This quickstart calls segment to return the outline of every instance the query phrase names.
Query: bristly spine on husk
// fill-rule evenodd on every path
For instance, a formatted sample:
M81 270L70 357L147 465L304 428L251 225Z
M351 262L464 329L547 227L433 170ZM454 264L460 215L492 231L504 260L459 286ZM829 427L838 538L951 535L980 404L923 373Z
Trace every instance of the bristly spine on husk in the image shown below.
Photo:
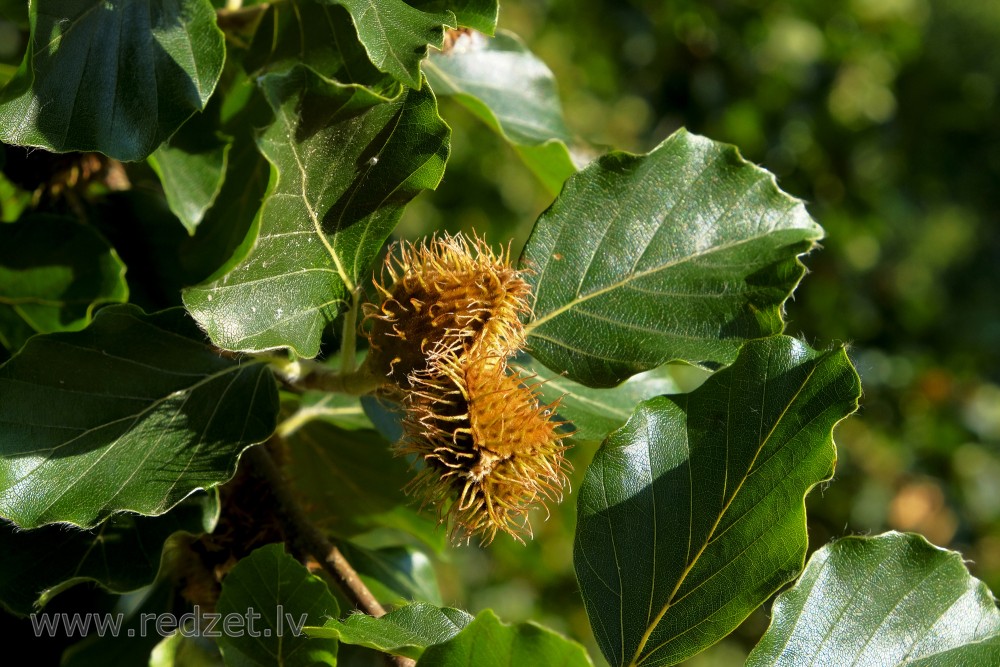
M369 370L388 377L400 390L406 410L403 439L397 446L397 454L415 454L424 465L405 491L422 497L424 505L436 506L441 522L449 524L453 541L467 543L476 534L487 544L500 532L506 532L522 542L521 534L530 534L529 511L550 501L560 502L568 479L561 423L552 417L554 407L541 404L534 385L528 386L520 375L509 373L506 361L526 344L521 316L530 313L530 286L510 263L509 252L494 254L483 240L444 235L425 244L403 244L399 258L387 260L381 278L389 285L375 284L382 298L379 306L366 306L366 319L371 320Z
M482 356L460 358L451 356L440 359L434 371L414 375L414 389L406 395L407 414L404 423L404 437L397 449L401 454L417 454L426 464L406 489L437 508L442 522L450 522L453 541L468 542L473 535L481 535L483 543L491 542L499 530L522 542L521 533L532 534L528 516L531 509L548 501L561 502L569 465L564 456L562 423L552 418L553 407L540 403L533 386L526 385L520 375L509 375L501 358Z
M470 242L465 237L444 235L424 244L402 243L399 256L387 258L380 281L374 282L383 300L378 307L366 306L366 319L371 319L369 367L375 372L388 376L402 388L409 388L411 373L425 370L444 354L482 354L507 358L523 347L525 336L520 316L530 313L530 287L517 270L510 266L509 251L495 254L483 240L477 238Z

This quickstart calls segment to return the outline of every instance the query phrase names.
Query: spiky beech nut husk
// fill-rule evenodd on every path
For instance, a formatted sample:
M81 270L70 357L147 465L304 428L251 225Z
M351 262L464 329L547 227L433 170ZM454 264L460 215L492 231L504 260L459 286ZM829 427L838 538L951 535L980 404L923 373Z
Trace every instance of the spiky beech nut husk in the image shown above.
M530 535L529 510L545 506L546 501L560 502L570 466L564 455L566 446L560 441L569 434L559 431L563 423L553 417L554 406L541 403L535 391L537 384L530 387L520 375L508 375L503 357L487 356L450 356L439 360L431 371L412 375L414 387L407 395L403 439L397 447L400 454L416 454L425 465L405 490L437 508L440 520L450 525L453 542L468 542L474 534L481 536L483 544L491 542L500 530L523 542L522 534Z
M449 355L475 354L506 358L523 347L525 336L521 316L530 312L530 287L519 272L510 265L509 251L495 254L483 240L444 235L420 244L402 243L399 254L390 253L376 286L381 296L381 304L366 306L366 319L373 321L368 334L370 343L369 368L374 372L391 377L396 384L406 389L411 387L411 373L424 371L439 359Z

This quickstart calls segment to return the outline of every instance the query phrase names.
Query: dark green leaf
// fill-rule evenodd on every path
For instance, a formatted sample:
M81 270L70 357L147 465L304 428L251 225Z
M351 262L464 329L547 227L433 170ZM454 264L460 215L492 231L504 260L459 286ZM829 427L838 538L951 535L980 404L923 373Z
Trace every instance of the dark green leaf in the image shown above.
M222 131L233 137L220 192L206 213L195 236L184 238L179 249L179 264L190 279L184 286L196 284L208 278L232 257L245 239L258 212L270 179L270 165L258 149L256 139L259 129L273 121L273 111L254 82L239 70L226 88L221 103Z
M346 541L338 542L340 549L378 600L385 605L401 605L416 601L426 602L437 605L443 605L433 564L426 554L411 547L401 546L384 547L377 549L367 549Z
M437 114L435 100L427 88L408 91L395 100L384 100L362 87L331 82L302 67L280 74L268 74L262 78L263 89L276 114L275 123L261 136L260 147L272 164L272 183L243 250L211 282L185 291L184 304L220 347L233 350L262 350L290 346L302 357L316 356L322 333L368 269L397 221L405 204L422 189L437 187L448 153L449 130Z
M670 364L633 376L617 387L606 389L595 389L579 384L553 372L529 357L518 360L516 367L521 369L525 376L534 375L543 382L539 387L540 394L545 402L552 403L558 400L558 416L568 422L575 439L586 441L601 441L612 431L623 425L627 421L637 404L643 400L664 394L674 394L692 390L707 377L707 372L700 368L684 365Z
M26 614L72 584L88 580L96 581L109 590L118 593L135 590L152 582L158 572L164 545L168 537L178 531L197 534L213 531L219 510L217 496L214 492L200 494L183 502L172 511L160 517L143 517L130 514L115 515L94 530L84 531L65 526L47 526L29 531L21 531L6 523L0 524L0 601L15 613Z
M98 304L125 301L128 296L124 266L116 253L101 236L91 228L80 224L71 219L48 214L29 214L16 223L0 225L0 342L9 350L16 350L23 344L27 335L36 332L46 333L81 329L90 321L93 310Z
M463 631L449 641L429 647L420 658L417 666L432 667L504 667L515 665L544 665L548 667L583 667L593 665L583 646L535 623L522 623L511 626L503 624L491 610L487 609L479 614Z
M442 47L445 26L457 27L456 15L449 10L425 12L401 0L327 0L332 4L338 4L348 9L359 39L366 49L369 59L376 67L412 88L419 88L421 83L420 62L427 56L428 46Z
M0 139L13 144L38 147L53 151L98 151L121 160L138 160L147 157L193 113L205 106L221 74L225 53L223 35L215 24L215 14L209 0L35 0L30 4L31 34L29 48L14 80L0 93Z
M782 331L781 307L805 272L798 258L821 237L821 229L811 220L801 202L779 191L771 174L743 160L735 149L681 130L645 156L611 152L569 180L553 206L540 217L520 259L535 290L534 320L528 324L528 342L532 355L557 372L566 371L570 379L591 386L614 386L629 376L670 361L731 363L743 341Z
M27 529L58 521L90 528L118 510L159 516L196 489L213 487L232 477L239 455L247 446L266 439L274 429L278 396L273 376L265 364L222 357L206 343L201 332L180 308L147 316L133 306L111 306L100 311L90 326L81 332L35 336L0 371L0 514Z
M313 421L286 435L290 448L290 470L296 482L296 487L306 498L317 519L341 535L352 535L377 527L393 528L414 535L438 551L442 548L445 536L430 516L416 512L400 489L413 477L406 461L393 456L388 442L373 430L345 430L321 421Z
M686 395L658 397L642 403L626 425L608 437L588 470L579 495L574 565L597 641L611 665L672 665L719 641L803 567L806 543L804 495L816 484L832 475L836 454L831 435L833 426L857 408L860 382L843 349L817 353L792 338L780 336L749 342L733 365L711 376L701 387Z
M210 118L199 113L186 122L176 134L150 156L149 162L159 177L170 208L180 220L190 234L194 234L209 208L213 205L223 186L232 139L221 135L215 130Z
M258 549L240 561L224 579L217 611L225 617L231 615L242 616L246 623L243 634L225 633L218 640L226 663L229 667L256 665L263 667L282 665L288 667L336 664L337 641L297 634L302 628L340 615L338 605L326 584L285 552L282 544L272 544ZM253 628L249 625L251 615L257 615ZM254 637L250 630L261 633Z
M553 74L546 65L534 56L516 35L501 30L493 40L477 33L462 34L450 49L432 54L423 67L428 81L438 96L453 95L476 116L514 145L516 151L553 195L558 193L566 179L577 171L566 144L572 138L565 124Z
M888 533L873 538L851 537L840 539L814 553L796 585L776 598L770 627L746 663L753 667L769 665L863 665L941 667L1000 664L1000 612L990 591L982 582L970 576L960 554L935 547L919 535Z
M309 627L308 634L312 637L319 637L337 639L344 643L364 646L385 652L416 658L428 647L451 639L473 621L473 617L462 610L446 607L440 608L430 604L419 602L402 607L379 618L375 618L364 614L353 614L342 621L335 619L328 620L322 627Z
M277 3L270 6L262 18L249 52L244 61L248 71L268 70L275 71L301 62L329 79L368 86L375 91L388 96L398 94L400 85L395 79L379 71L370 61L364 47L360 42L349 14L344 7L306 0L292 5Z
M116 633L107 628L102 636L96 632L96 623L91 624L88 638L69 647L62 657L60 667L99 667L141 665L145 667L152 651L161 638L156 629L155 620L170 610L174 591L172 582L168 579L161 579L152 587L128 596L121 601L124 611L120 617L117 610L106 616L95 614L82 613L83 620L94 622L98 616L119 625Z

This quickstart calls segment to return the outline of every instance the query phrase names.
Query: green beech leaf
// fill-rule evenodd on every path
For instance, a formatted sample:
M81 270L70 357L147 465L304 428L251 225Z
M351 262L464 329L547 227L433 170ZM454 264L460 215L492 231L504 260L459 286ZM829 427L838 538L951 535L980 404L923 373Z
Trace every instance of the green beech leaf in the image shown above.
M527 165L553 195L558 193L566 179L577 171L566 146L572 137L565 124L553 74L543 62L533 55L515 34L500 30L493 40L475 32L460 36L452 48L431 54L423 68L428 81L438 96L451 95L483 122L510 142Z
M171 609L175 592L173 582L168 578L158 580L152 587L123 597L119 611L115 610L106 616L97 612L94 617L84 613L83 618L92 620L88 637L72 645L61 656L60 667L100 667L136 665L146 665L151 653L161 638L156 629L155 619ZM96 617L101 617L117 624L118 632L108 628L101 635L96 630ZM185 667L194 667L188 663Z
M218 639L226 665L233 667L282 665L288 667L336 664L337 642L326 639L309 637L302 632L302 628L339 615L338 604L326 584L285 552L282 544L271 544L258 549L240 561L224 579L217 607L223 618L232 615L242 616L245 622L243 635L224 633ZM258 615L254 628L249 625L251 614ZM260 633L253 637L251 630Z
M148 160L160 179L169 207L180 220L189 234L193 234L221 191L226 171L232 139L216 132L211 118L198 114L186 122L170 140L155 151Z
M459 26L471 28L490 35L494 34L498 17L499 3L495 0L410 0L408 4L428 12L450 10L455 14Z
M200 637L185 636L175 632L158 642L148 656L148 667L218 667L220 660L220 655L217 645Z
M272 165L272 181L258 216L241 252L208 283L184 291L184 305L222 349L256 351L288 346L301 356L312 357L318 354L321 334L368 270L401 214L403 206L421 190L438 186L447 157L449 129L438 116L434 99L428 88L407 91L394 100L381 99L365 88L329 81L303 66L286 73L264 75L261 85L275 113L275 121L260 138L260 148Z
M148 156L197 110L203 109L219 80L225 55L224 37L215 24L215 13L209 0L31 0L30 7L31 33L28 51L14 79L0 93L0 140L8 143L38 147L57 152L72 151L99 151L120 160L139 160Z
M37 332L45 333L81 329L90 321L93 310L98 304L125 301L129 295L125 279L125 267L114 250L93 228L82 225L69 218L46 214L28 214L15 223L0 225L0 344L12 351L20 347L28 335Z
M231 478L242 450L267 438L273 430L279 401L274 379L267 365L220 356L181 308L146 316L134 306L112 306L101 310L87 330L35 336L0 371L0 514L26 529L60 521L90 528L116 511L130 511L148 515L163 514L196 489L213 487Z
M532 355L557 372L566 371L570 379L591 386L613 386L632 375L671 360L720 364L731 363L743 341L782 331L781 307L805 272L797 257L810 249L823 233L807 214L802 202L779 191L771 174L742 160L735 148L680 130L646 156L611 152L569 180L554 205L539 218L522 254L521 265L534 272L528 276L535 293L534 320L528 324L528 343Z
M812 487L832 475L836 455L831 435L833 426L856 409L861 384L843 349L817 353L795 339L780 336L748 342L733 365L719 372L690 394L654 398L641 404L627 424L607 438L588 469L579 496L574 565L596 639L611 665L673 665L720 640L802 568L807 544L804 497Z
M438 605L443 605L433 564L426 554L412 547L396 546L368 549L346 541L340 541L338 545L345 557L349 561L378 600L385 605L402 605L415 601L420 601Z
M566 426L572 430L574 439L585 441L601 441L612 431L626 423L637 404L643 400L664 394L674 394L689 391L702 382L709 373L697 367L675 364L668 364L633 376L617 387L606 389L595 389L582 385L553 372L528 356L515 363L525 377L536 376L541 382L538 388L543 400L548 403L559 401L557 411L560 418L570 423Z
M458 27L454 12L446 9L441 11L424 11L401 0L327 0L332 4L341 5L348 10L360 41L364 46L370 60L376 67L412 88L419 88L421 84L420 63L427 55L429 45L438 48L442 46L445 27Z
M379 618L375 618L364 614L352 614L342 621L337 619L329 619L322 627L307 627L307 633L312 637L338 639L344 643L363 646L384 652L416 658L429 646L447 641L456 635L473 621L473 617L462 610L444 607L440 608L427 603L417 602L400 608Z
M372 429L346 430L317 419L285 435L290 447L290 471L296 481L296 488L306 498L315 518L341 535L350 536L378 527L388 527L414 535L439 552L444 546L445 536L431 517L418 511L401 490L413 476L406 461L393 455L388 442Z
M21 531L6 523L0 524L0 602L15 613L26 614L69 586L87 580L95 581L112 592L120 593L135 590L151 583L157 574L166 539L180 530L194 535L213 531L219 510L217 493L199 494L185 501L163 516L147 517L125 514L115 515L93 530L85 531L65 526L46 526L30 531Z
M364 47L359 40L350 16L345 7L306 0L293 5L273 4L267 10L261 20L244 63L248 71L275 71L302 63L329 79L368 86L374 91L387 96L398 94L401 86L395 79L378 70L370 61Z
M940 667L1000 664L1000 614L995 599L984 583L970 576L960 554L935 547L919 535L888 533L873 538L851 537L840 539L814 553L796 585L776 598L770 626L746 663L753 667L777 665L864 665Z
M245 239L258 212L270 178L270 165L258 149L256 139L259 129L269 124L273 118L273 111L254 81L241 71L237 70L220 100L221 132L232 138L221 189L199 224L197 234L181 239L177 262L190 278L183 287L204 281L216 272L236 251Z
M505 667L513 665L544 665L548 667L583 667L593 665L583 646L533 622L523 623L511 626L502 623L492 611L488 609L479 614L461 633L446 642L429 647L420 658L417 666L432 667Z

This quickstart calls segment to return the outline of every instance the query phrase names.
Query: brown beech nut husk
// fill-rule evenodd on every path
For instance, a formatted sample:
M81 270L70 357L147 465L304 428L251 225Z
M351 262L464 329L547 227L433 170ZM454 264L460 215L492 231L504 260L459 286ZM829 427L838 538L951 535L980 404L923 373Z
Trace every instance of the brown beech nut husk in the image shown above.
M372 322L368 335L371 350L367 362L371 372L386 376L404 390L412 387L411 375L425 371L443 357L469 355L506 357L514 354L524 346L525 335L521 317L530 313L529 297L531 290L521 273L510 265L509 251L495 254L483 240L444 235L419 244L402 242L399 255L390 254L375 285L381 295L381 304L365 306L366 319Z
M523 377L508 374L503 358L489 355L440 357L430 371L412 374L413 389L406 396L407 415L404 421L404 437L397 447L398 454L415 454L424 466L405 490L437 509L440 521L449 525L453 542L467 542L477 534L485 545L493 540L498 532L504 532L523 542L523 535L531 536L529 512L536 507L546 507L546 501L561 502L570 466L564 455L562 423L554 418L554 405L544 405Z

